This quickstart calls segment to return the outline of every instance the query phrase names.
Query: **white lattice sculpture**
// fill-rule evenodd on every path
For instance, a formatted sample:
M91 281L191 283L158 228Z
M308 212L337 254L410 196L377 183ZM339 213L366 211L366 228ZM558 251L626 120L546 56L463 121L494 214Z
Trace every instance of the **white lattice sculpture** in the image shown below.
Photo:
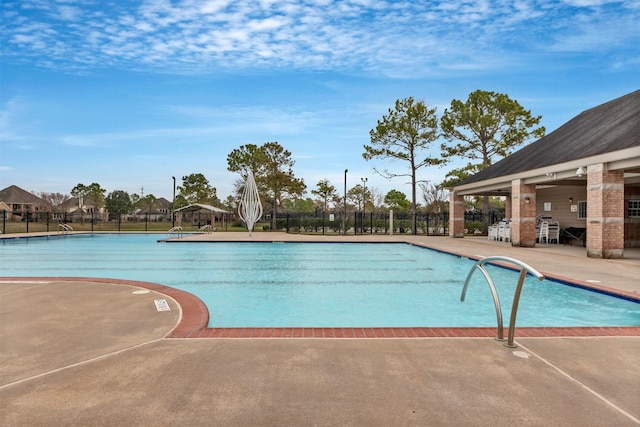
M252 172L249 170L238 208L238 213L240 217L246 224L250 235L256 222L259 220L263 212L256 183Z

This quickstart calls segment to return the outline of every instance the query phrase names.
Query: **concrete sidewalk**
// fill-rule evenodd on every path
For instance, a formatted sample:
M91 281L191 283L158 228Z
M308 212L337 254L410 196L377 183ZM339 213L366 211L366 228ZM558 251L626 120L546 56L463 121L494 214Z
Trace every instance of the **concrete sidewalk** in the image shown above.
M162 339L177 323L180 311L170 299L170 312L158 312L153 301L164 296L155 293L133 294L139 289L128 285L84 282L15 283L1 282L0 331L2 373L0 377L0 420L2 425L238 425L349 425L374 426L409 425L504 426L509 425L636 426L640 417L640 364L636 363L640 347L640 337L600 338L518 339L519 349L509 349L493 339L379 339L213 340Z
M0 425L146 425L302 426L307 425L400 426L508 426L640 426L640 337L558 338L516 338L519 348L511 349L494 340L482 338L416 339L164 339L180 321L180 306L159 292L148 292L127 282L3 279L0 288ZM450 244L456 253L515 256L542 270L582 280L601 280L605 286L619 285L631 293L638 293L638 263L633 260L592 260L554 252L488 245L480 241L422 237L419 243L444 250ZM165 299L171 311L157 311L156 299Z

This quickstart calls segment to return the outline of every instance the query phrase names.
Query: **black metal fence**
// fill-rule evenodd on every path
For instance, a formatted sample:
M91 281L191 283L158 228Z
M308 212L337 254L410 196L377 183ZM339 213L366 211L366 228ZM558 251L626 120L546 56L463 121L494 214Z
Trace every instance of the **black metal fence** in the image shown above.
M174 225L171 219L148 214L128 217L118 216L107 218L89 213L81 215L72 213L25 212L18 216L8 211L0 210L0 231L4 234L15 233L48 232L60 231L61 224L68 224L76 231L166 231ZM276 230L291 233L318 234L346 234L353 235L376 234L389 234L392 225L389 212L369 212L325 213L319 211L311 214L291 213L280 213L276 219ZM448 235L449 212L417 214L415 218L417 234L428 235ZM492 212L486 215L476 212L466 212L465 217L465 233L478 234L486 233L487 225L499 221L502 217L501 212ZM393 213L393 234L412 233L412 219L411 214ZM195 213L182 219L183 226L189 225L196 232L199 227L208 223L207 217ZM230 225L236 229L243 226L240 220L234 220L229 216L225 215L222 229L218 224L218 231L228 231ZM271 231L271 225L263 225L263 231ZM268 215L262 222L270 223Z
M28 211L17 214L9 211L0 210L0 232L4 234L17 233L50 232L61 231L62 224L70 225L72 229L80 231L164 231L170 228L171 218L161 218L150 214L126 217L115 215L110 218L102 215L97 215L90 213L69 213L33 212Z
M335 214L318 212L314 214L286 213L278 215L276 224L278 230L284 230L289 233L314 234L349 234L353 235L376 234L388 234L391 230L395 234L412 233L413 222L410 214L393 213L393 226L389 212L380 213L368 212L335 213ZM416 233L426 235L448 235L449 221L449 212L416 214ZM492 212L486 215L478 212L466 212L465 217L465 232L471 234L479 234L486 233L486 226L500 220L503 216L498 212Z

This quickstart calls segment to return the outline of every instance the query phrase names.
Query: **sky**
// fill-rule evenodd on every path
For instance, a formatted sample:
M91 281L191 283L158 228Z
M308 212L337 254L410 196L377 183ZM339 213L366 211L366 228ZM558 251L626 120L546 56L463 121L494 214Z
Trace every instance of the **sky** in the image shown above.
M369 132L397 101L410 96L436 108L439 117L454 99L464 100L477 89L507 94L538 117L549 133L585 110L640 88L640 0L478 0L406 1L380 0L1 0L0 5L0 189L14 184L28 191L69 194L75 185L97 183L107 190L172 198L173 180L196 172L204 175L222 200L231 194L238 175L227 170L227 154L243 145L276 141L293 155L295 176L304 180L309 191L326 178L342 193L346 168L348 188L362 183L382 194L394 189L410 194L410 184L405 176L388 180L374 172L374 168L407 174L407 163L363 159L364 145L370 143ZM420 168L418 179L440 184L448 170L467 163L458 159L445 167ZM439 154L439 140L424 156Z

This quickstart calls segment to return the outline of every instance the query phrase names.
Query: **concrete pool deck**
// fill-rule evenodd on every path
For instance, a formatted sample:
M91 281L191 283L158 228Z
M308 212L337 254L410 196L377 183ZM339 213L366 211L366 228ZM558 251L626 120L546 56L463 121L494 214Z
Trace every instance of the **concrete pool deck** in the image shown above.
M640 336L610 337L524 338L516 331L517 349L511 349L490 338L372 339L167 339L181 319L181 308L163 287L142 283L100 279L2 278L0 288L0 425L353 425L374 426L405 425L471 425L475 426L532 425L631 426L640 424ZM418 236L389 237L465 255L504 255L520 259L543 272L583 281L600 281L601 285L635 295L640 292L640 257L621 260L596 260L585 257L583 248L557 247L525 249L479 239L453 239ZM254 233L252 239L304 241L307 236ZM213 233L188 239L237 240L246 238L238 233ZM154 300L165 299L171 311L157 311ZM338 237L345 240L368 241L370 236Z

